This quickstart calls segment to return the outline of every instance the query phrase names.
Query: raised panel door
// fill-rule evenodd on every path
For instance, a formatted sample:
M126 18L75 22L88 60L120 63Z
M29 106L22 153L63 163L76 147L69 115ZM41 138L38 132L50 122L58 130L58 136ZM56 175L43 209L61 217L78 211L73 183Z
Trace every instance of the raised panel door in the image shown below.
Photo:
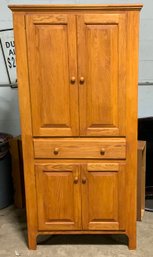
M80 136L125 136L125 103L126 81L126 23L125 14L85 14L77 17L77 28L78 44L78 69L79 91L80 128Z
M74 15L58 14L35 14L31 15L27 15L26 19L27 33L27 49L28 55L29 79L31 98L32 126L34 136L73 136L79 134L78 113L78 88L76 84L77 71L76 48L76 21Z
M123 164L113 163L90 163L82 165L81 181L82 179L82 209L83 229L88 230L124 230L125 228L124 212L125 202L125 167Z
M36 183L36 187L38 210L38 230L79 230L81 227L81 202L79 177L79 165L75 164L67 163L46 163L42 164L35 164Z

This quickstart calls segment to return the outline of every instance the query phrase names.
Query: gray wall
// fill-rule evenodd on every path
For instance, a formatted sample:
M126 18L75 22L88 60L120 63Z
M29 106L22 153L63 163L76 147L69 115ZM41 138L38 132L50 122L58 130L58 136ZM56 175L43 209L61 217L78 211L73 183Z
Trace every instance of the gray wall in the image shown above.
M104 3L108 4L127 3L143 3L144 7L141 12L140 35L140 47L139 70L139 82L153 82L153 10L153 0L143 0L139 1L135 0L129 0L127 1L121 0L65 0L6 0L0 0L0 30L10 28L12 27L12 16L11 12L7 7L8 4L37 4L54 3L58 4L63 3L74 4L83 3L87 4ZM0 88L0 131L8 132L16 135L20 133L19 119L18 104L17 89L4 88ZM153 86L139 86L139 117L149 116L153 116ZM1 51L0 48L0 84L4 83L8 83L8 80Z

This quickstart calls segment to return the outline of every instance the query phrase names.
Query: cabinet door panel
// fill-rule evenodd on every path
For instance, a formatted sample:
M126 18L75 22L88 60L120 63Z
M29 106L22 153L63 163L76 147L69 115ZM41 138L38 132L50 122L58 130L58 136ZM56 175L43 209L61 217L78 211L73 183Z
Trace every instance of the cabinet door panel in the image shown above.
M35 166L36 174L36 186L38 206L38 222L39 230L79 230L81 226L80 194L79 171L79 166L69 163L70 164L55 163L53 164L45 164L41 165L39 164Z
M124 165L120 165L116 163L90 163L83 166L82 177L82 207L83 227L84 229L95 230L120 230L125 229L124 214L123 215L124 208L124 204L125 194L124 190L125 186L125 174Z
M126 73L125 75L126 67L126 35L125 16L117 14L98 14L96 15L89 14L85 15L81 15L77 17L78 33L78 56L79 78L84 77L84 82L80 81L79 91L80 99L80 135L85 136L114 136L125 135L125 103Z
M31 95L32 122L33 128L33 136L67 136L78 135L78 89L76 84L71 82L71 77L77 77L76 48L76 25L75 16L60 15L56 14L52 15L43 15L39 14L37 15L32 15L27 17L27 41L28 55L29 75L29 79Z

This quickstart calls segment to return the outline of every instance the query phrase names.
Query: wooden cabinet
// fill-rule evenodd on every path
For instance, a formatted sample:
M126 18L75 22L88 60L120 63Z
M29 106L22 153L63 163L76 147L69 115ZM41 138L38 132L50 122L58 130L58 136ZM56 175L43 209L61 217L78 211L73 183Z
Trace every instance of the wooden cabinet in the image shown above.
M38 208L38 226L39 230L82 230L80 229L89 230L116 230L125 229L124 207L125 201L125 165L117 163L86 163L81 162L80 164L70 163L44 163L35 165L36 189Z
M126 47L126 38L125 33L126 29L125 14L111 14L90 14L74 16L75 15L57 14L34 14L26 17L26 24L27 28L26 35L28 39L27 43L29 66L29 76L30 90L32 101L32 116L33 136L40 136L114 136L125 135L125 85Z
M40 234L124 234L129 237L129 249L136 249L136 225L137 143L137 94L138 72L138 30L140 5L16 5L9 6L13 11L19 93L23 148L28 234L29 249L36 249L36 237Z

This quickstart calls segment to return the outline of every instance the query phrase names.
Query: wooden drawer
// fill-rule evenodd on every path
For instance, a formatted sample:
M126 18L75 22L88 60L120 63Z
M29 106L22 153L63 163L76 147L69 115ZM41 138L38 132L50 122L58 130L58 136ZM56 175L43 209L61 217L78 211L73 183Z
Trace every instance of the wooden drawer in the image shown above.
M70 159L73 158L81 158L102 159L125 159L126 157L126 142L124 138L120 139L88 139L90 138L84 139L76 139L72 138L74 139L35 139L33 140L34 144L34 154L35 158L55 158L53 159L66 158Z

